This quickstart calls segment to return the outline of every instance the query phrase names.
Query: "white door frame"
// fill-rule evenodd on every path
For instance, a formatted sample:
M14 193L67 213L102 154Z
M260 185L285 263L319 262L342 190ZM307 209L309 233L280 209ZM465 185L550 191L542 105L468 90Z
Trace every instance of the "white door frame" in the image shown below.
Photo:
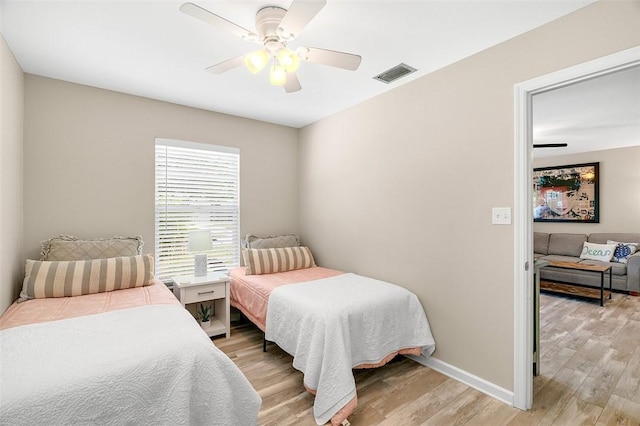
M531 409L533 399L533 373L532 369L533 355L533 267L532 238L533 234L532 199L532 96L544 92L640 64L640 46L623 51L530 80L516 84L514 88L515 122L514 158L515 172L514 190L515 194L514 205L514 380L513 406L523 410Z

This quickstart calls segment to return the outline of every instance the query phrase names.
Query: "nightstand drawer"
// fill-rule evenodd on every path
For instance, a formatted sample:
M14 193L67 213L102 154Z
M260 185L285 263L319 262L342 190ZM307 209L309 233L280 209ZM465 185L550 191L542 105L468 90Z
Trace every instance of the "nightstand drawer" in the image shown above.
M184 300L180 301L184 304L224 298L226 297L226 286L224 282L218 283L194 286L195 287L186 288L184 294Z

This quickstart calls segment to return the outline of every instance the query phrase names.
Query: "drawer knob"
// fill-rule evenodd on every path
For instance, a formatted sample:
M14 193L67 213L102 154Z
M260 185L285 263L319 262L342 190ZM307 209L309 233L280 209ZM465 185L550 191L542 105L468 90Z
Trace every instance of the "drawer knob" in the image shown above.
M211 291L202 292L198 292L199 297L201 295L203 295L215 293L215 290L211 290Z

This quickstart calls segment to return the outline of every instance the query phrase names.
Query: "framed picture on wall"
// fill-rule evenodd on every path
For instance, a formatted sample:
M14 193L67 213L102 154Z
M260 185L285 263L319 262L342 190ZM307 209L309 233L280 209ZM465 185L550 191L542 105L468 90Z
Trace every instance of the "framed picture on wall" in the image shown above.
M533 196L534 222L564 222L599 223L599 163L589 163L539 168L535 168L533 174Z

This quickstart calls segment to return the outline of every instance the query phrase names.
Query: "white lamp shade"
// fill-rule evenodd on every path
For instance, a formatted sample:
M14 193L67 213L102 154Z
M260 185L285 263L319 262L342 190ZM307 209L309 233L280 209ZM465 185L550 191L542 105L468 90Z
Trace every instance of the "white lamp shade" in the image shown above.
M213 249L211 233L209 230L199 230L197 231L193 231L189 233L187 250L191 252L205 251Z

